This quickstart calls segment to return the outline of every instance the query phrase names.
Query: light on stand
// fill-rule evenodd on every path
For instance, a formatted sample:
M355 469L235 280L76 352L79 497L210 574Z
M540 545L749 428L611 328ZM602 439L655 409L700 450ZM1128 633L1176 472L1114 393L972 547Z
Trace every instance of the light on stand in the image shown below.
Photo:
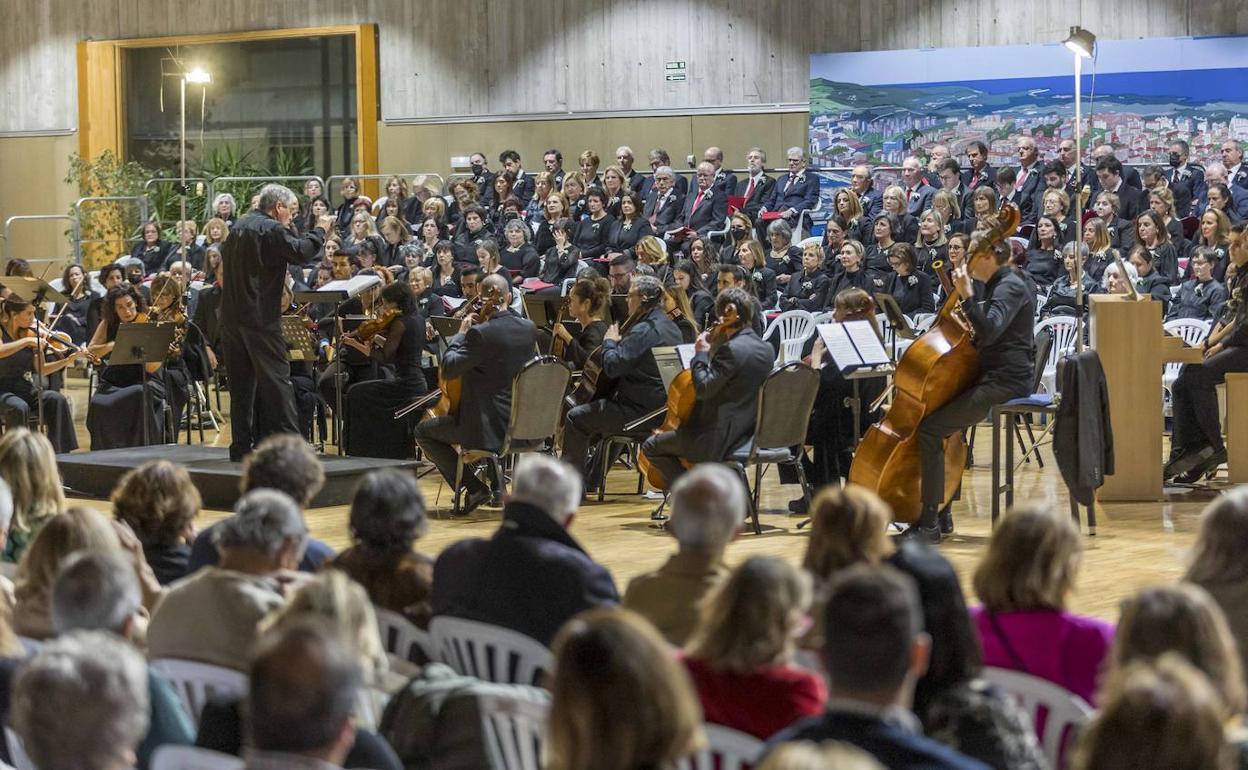
M1067 48L1081 58L1092 58L1095 48L1096 35L1078 26L1071 26L1070 33L1064 43Z
M1076 156L1075 191L1078 212L1081 217L1086 204L1082 174L1082 128L1081 97L1082 59L1093 57L1095 50L1096 35L1078 26L1072 26L1068 37L1064 42L1065 47L1074 54L1074 95L1075 103L1074 126L1074 136ZM1079 256L1078 246L1075 246L1075 267L1073 279L1076 297L1075 308L1076 336L1075 340L1076 352L1082 352L1084 348L1084 314L1083 305L1084 301L1082 260Z
M202 68L197 67L184 74L185 78L188 83L201 84L206 84L211 83L211 74Z
M193 83L206 87L211 81L211 73L200 67L195 67L188 71L185 71L180 79L180 183L179 189L181 222L185 223L187 216L187 198L188 194L186 166L186 91L187 83ZM181 231L185 224L180 224L178 236L181 261L186 262L187 258L186 250L188 246Z

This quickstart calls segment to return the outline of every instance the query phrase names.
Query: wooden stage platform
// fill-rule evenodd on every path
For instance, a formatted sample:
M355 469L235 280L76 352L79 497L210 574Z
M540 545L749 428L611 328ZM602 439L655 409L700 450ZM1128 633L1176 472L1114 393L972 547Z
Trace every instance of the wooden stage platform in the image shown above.
M1116 620L1120 600L1142 586L1177 580L1182 574L1203 506L1218 493L1213 490L1168 489L1168 498L1163 502L1098 504L1098 535L1084 538L1086 552L1071 604L1073 609ZM611 571L621 592L633 576L659 567L675 546L668 533L653 527L648 516L657 503L633 494L637 477L621 469L610 476L606 503L586 503L574 521L571 531L591 555ZM990 533L990 455L980 450L979 465L966 473L963 498L954 508L957 533L939 547L958 569L969 597L970 576L983 553ZM772 470L764 477L762 535L744 534L729 548L728 560L733 564L754 555L774 555L799 564L809 535L795 526L803 517L788 515L787 501L797 496L796 487L779 485ZM484 508L460 519L443 518L451 505L449 490L435 472L420 481L431 516L431 530L418 544L418 549L431 554L464 537L488 537L498 526L499 509ZM1016 476L1016 502L1048 502L1064 515L1068 509L1066 495L1050 451L1044 448L1045 467L1039 470L1034 463L1022 466ZM310 508L307 518L313 535L340 549L349 543L345 504ZM73 400L79 439L84 448L90 443L85 429L85 387L82 380L70 378L67 390ZM229 442L227 424L221 433L207 432L208 446L225 448ZM226 515L224 511L205 509L196 524L201 527ZM81 499L80 503L107 511L107 499ZM228 411L228 394L222 396ZM137 456L126 466L138 464Z

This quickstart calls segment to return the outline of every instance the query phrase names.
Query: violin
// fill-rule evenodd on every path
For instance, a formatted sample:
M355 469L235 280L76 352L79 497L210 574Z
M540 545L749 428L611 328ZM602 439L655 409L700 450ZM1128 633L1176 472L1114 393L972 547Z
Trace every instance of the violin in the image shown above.
M383 333L389 328L390 324L400 316L400 311L395 307L382 312L377 318L363 321L358 328L345 334L364 344L371 343L376 336Z

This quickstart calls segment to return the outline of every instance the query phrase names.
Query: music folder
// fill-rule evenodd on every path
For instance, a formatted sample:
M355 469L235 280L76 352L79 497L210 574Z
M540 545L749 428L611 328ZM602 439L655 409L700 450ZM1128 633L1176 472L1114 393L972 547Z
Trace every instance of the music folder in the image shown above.
M817 325L817 331L834 364L844 376L861 369L891 365L891 360L874 328L868 320L823 324Z
M873 295L877 304L884 312L897 335L904 339L913 339L920 335L914 328L909 318L902 311L894 295L883 292L877 292Z
M444 339L448 339L458 334L462 321L458 319L446 316L431 316L428 320L432 325L436 333Z
M381 284L381 279L375 275L355 275L350 279L330 281L316 290L293 292L294 300L299 303L344 302L373 287Z

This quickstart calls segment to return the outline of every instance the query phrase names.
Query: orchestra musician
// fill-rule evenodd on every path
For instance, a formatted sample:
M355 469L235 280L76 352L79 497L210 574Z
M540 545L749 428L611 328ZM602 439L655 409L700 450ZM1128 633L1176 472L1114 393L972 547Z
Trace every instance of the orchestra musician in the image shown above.
M316 388L316 374L312 361L289 360L289 365L292 387L295 398L300 434L307 440L311 441L313 421L319 397ZM308 317L308 306L296 307L293 298L293 281L288 281L283 289L282 298L283 315L299 316L315 340L319 331L317 323Z
M1203 344L1203 362L1184 365L1172 388L1173 428L1171 456L1163 472L1164 477L1184 483L1191 483L1214 473L1228 457L1222 436L1216 387L1231 372L1248 372L1248 251L1248 225L1240 223L1232 227L1229 241L1231 265L1228 269L1226 288L1229 298L1222 309L1221 317Z
M944 478L944 442L947 437L982 421L993 405L1029 394L1034 366L1033 328L1035 295L1030 292L1022 278L1008 264L1011 253L1008 243L994 245L989 253L955 269L953 279L961 310L974 332L974 343L979 356L980 372L977 382L949 403L933 412L919 424L918 434L921 462L922 513L919 521L905 533L935 543L954 530L949 507L941 508L945 499ZM982 301L976 301L975 281L984 283Z
M607 311L610 294L610 285L606 278L595 275L586 275L575 282L569 291L567 312L580 326L580 330L574 337L563 323L555 324L553 333L563 351L562 358L576 370L581 370L591 353L601 345L608 325L603 319Z
M315 227L301 238L291 229L291 220L298 208L298 199L290 189L278 184L266 184L259 192L258 209L250 211L236 222L222 248L222 264L225 270L221 303L222 327L225 361L231 383L231 431L230 460L239 462L263 436L255 427L255 414L273 415L272 432L299 432L287 358L287 349L280 330L281 294L289 266L310 263L321 249L326 235L333 230L334 217L324 214Z
M497 451L501 446L510 417L512 379L533 356L536 348L536 329L533 323L509 310L510 282L499 274L483 279L483 297L495 297L500 306L487 321L477 324L478 312L469 312L463 318L459 333L452 337L440 363L443 379L461 379L461 400L455 413L423 420L415 427L416 440L426 458L432 461L449 484L455 484L457 461L456 446ZM471 473L465 473L466 500L463 510L467 513L490 497L492 490Z
M166 398L165 387L161 377L156 376L162 367L160 360L144 364L105 364L99 375L99 384L90 400L86 421L93 450L140 446L144 444L143 419L147 420L147 435L155 443L164 443L164 422L161 418ZM131 284L123 284L108 290L102 309L102 318L94 333L88 351L97 358L106 359L111 355L119 328L123 324L148 322L147 306L142 294ZM143 370L146 370L149 412L143 415Z
M569 411L565 425L562 457L585 475L587 488L596 487L602 463L590 461L589 450L597 447L603 437L624 432L625 425L663 406L666 400L666 392L651 350L656 347L682 345L681 330L668 316L663 307L664 291L658 279L651 276L634 275L627 296L629 318L623 330L615 323L606 331L602 345L602 375L618 383L609 395L577 406Z
M346 407L345 447L348 455L400 459L410 458L413 454L412 427L419 415L414 413L401 420L394 420L393 412L426 393L427 387L421 367L421 357L424 346L425 324L416 307L416 299L408 282L396 281L381 289L377 330L366 336L367 328L343 335L343 343L380 364L394 367L395 378L366 381L352 386L345 395Z
M702 332L694 343L695 355L689 367L696 399L691 415L675 429L650 436L642 445L642 452L666 483L666 489L686 470L683 462L721 462L754 433L759 390L772 368L775 355L771 346L759 338L752 328L753 306L745 289L731 288L720 293L715 301L715 313L719 323L714 329Z
M166 272L154 277L150 285L152 300L149 320L159 323L170 323L175 325L175 337L161 371L165 392L176 424L187 404L192 377L188 359L192 357L198 367L199 356L188 355L188 350L194 347L188 337L190 327L182 301L182 294L178 283Z
M46 377L71 365L81 355L75 346L64 346L63 357L56 359L47 346L48 340L46 327L36 332L35 305L11 295L0 303L0 408L7 426L11 429L27 426L32 410L37 410L42 401L43 418L48 439L57 453L68 452L78 448L72 417L66 398L61 392L44 387L41 392L35 386L35 377ZM42 342L45 350L38 350Z

